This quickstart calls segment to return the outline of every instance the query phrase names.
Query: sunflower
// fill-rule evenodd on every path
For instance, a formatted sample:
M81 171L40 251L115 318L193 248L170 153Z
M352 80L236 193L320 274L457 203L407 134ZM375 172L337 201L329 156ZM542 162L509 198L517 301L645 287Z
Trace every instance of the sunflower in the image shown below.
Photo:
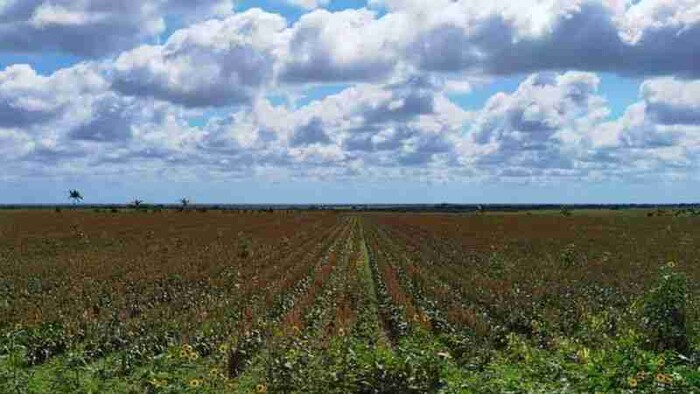
M199 355L196 351L194 351L190 353L188 357L190 361L194 361L198 360L200 356Z
M192 388L197 388L201 386L202 385L202 381L199 379L192 379L191 381L190 379L189 386Z
M641 371L636 374L636 379L639 380L646 380L649 376L650 375L649 372L643 371Z
M632 377L631 377L627 379L627 384L628 382L629 387L634 388L636 388L638 385L638 381L636 378Z
M267 393L267 389L266 385L262 384L258 384L256 387L256 391L258 394L262 394Z
M209 375L213 377L217 377L219 375L219 371L215 368L214 368L209 371Z
M657 366L659 367L663 367L665 364L665 360L663 356L659 356L657 360Z
M225 344L221 344L218 349L220 353L224 354L227 353L228 349L227 345Z
M673 377L669 375L661 373L657 373L655 377L656 382L662 384L672 384L673 382Z

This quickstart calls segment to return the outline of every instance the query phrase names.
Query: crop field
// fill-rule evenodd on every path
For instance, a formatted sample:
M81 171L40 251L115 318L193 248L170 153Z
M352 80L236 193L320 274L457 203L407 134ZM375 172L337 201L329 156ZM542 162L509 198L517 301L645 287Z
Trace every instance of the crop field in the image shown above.
M597 211L465 214L292 211L117 210L0 210L0 393L289 393L496 393L639 392L700 393L700 218L687 212Z

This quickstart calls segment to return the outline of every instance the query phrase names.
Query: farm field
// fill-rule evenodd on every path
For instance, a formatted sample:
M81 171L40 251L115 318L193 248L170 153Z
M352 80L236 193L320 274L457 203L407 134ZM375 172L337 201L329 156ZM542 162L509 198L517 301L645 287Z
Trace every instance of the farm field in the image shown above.
M126 210L116 212L65 209L0 211L0 393L220 393L344 393L659 392L700 394L700 218L683 212L607 211L460 214L287 211L178 211Z

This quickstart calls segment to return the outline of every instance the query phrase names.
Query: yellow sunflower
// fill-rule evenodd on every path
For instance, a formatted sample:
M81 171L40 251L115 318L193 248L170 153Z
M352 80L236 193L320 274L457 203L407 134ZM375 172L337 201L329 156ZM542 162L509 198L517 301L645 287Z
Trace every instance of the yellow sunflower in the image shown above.
M631 377L629 378L628 378L627 382L630 388L635 388L638 386L638 382L636 378Z
M202 385L202 381L199 379L192 379L191 381L190 379L189 386L192 388L197 388L201 386Z
M672 384L673 382L673 377L669 375L661 373L657 373L655 377L656 382L662 384Z
M636 374L636 379L641 380L646 380L649 376L650 375L649 372L643 371L641 371Z
M267 393L267 389L266 385L262 384L258 384L256 387L256 391L258 394L262 394Z

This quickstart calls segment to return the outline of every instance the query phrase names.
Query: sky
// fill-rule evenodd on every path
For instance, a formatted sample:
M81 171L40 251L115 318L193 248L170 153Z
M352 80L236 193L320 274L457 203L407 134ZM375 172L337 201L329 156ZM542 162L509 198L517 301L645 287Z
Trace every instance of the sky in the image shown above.
M202 203L700 203L700 0L525 0L514 2L481 0L143 0L0 0L0 204L67 202L67 190L80 189L87 203L124 203L137 198L154 203L172 203L183 197Z

